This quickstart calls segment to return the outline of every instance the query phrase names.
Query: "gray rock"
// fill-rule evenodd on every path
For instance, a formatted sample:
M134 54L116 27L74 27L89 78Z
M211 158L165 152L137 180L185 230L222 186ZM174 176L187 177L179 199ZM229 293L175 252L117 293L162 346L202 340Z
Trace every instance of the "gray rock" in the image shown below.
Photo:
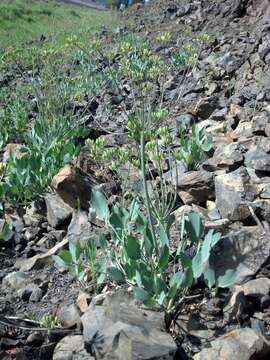
M41 289L35 284L34 283L30 283L25 287L21 289L18 291L18 295L25 301L38 302L40 301L43 295L43 293Z
M23 272L19 271L17 272L13 272L6 275L2 281L2 286L8 288L15 289L13 290L18 290L24 287L29 281L29 276Z
M83 336L79 335L72 335L65 337L59 342L55 348L53 355L53 360L94 360L95 358L90 355L86 350L84 346L84 341Z
M64 238L60 243L58 243L46 253L38 254L30 258L26 259L18 259L15 264L15 267L19 268L21 272L22 271L28 271L32 269L40 269L50 262L52 262L52 255L54 255L67 246L68 242L68 238Z
M244 159L243 154L245 150L245 148L241 145L237 143L230 143L232 144L225 145L223 144L218 146L214 153L213 157L203 164L203 168L211 171L220 169L233 170L234 170L243 164Z
M265 35L262 40L262 42L259 46L258 52L261 59L262 60L264 61L266 56L270 53L270 35Z
M216 100L215 98L207 97L199 100L194 109L193 114L197 117L199 117L203 119L208 119L215 110L217 107Z
M265 130L268 124L270 124L270 116L266 113L261 113L261 114L254 117L253 116L252 123L253 133L256 135L261 135L265 136Z
M40 234L41 230L39 227L28 227L25 232L24 235L25 239L28 241L30 241L34 239Z
M73 303L68 304L68 303L61 306L60 307L57 311L57 317L63 327L68 328L72 327L76 325L79 328L81 324L80 315L81 315L79 310L77 306Z
M264 199L270 199L270 181L269 184L266 184L262 185L261 194L260 192L260 197Z
M174 185L176 185L179 192L179 195L185 204L197 203L201 203L214 197L214 184L213 175L209 172L202 170L198 170L200 171L195 171L189 172L185 174L179 179L174 178L173 181Z
M270 354L270 346L264 337L259 334L253 330L249 328L244 328L240 329L237 329L215 340L211 343L211 347L203 350L198 354L193 357L194 360L218 360L216 359L229 360L235 359L240 360L247 360L258 359Z
M212 254L211 259L211 263L214 268L217 269L217 276L224 274L227 269L237 269L237 279L236 283L240 284L258 272L262 265L269 259L270 247L270 235L265 232L265 234L259 226L246 226L239 230L233 230L219 242L217 251Z
M263 171L270 172L270 155L260 148L256 146L253 146L245 155L245 165L248 167L258 171Z
M86 343L96 359L108 359L123 360L142 359L171 360L173 359L177 349L176 345L170 335L165 332L164 325L164 315L161 313L141 310L137 308L127 294L123 294L123 290L106 298L102 306L90 306L87 312L82 316L83 328L83 335Z
M253 200L254 195L250 194L250 198L248 198L247 191L247 184L249 177L247 172L245 168L241 168L240 171L233 172L228 174L224 174L216 176L215 181L216 205L222 218L227 218L231 220L243 220L250 216L250 212L247 203L247 199Z
M46 205L47 209L47 219L49 224L54 228L58 227L60 225L64 222L71 218L73 209L67 204L56 194L47 194L45 198Z
M73 213L72 219L70 224L68 228L67 237L69 242L76 242L79 240L82 246L84 246L85 242L88 241L91 236L92 232L92 226L89 220L87 212L78 210Z
M245 296L256 296L260 295L261 296L268 295L270 290L270 279L266 278L258 278L249 281L240 286L237 286L237 290L239 290L243 291Z
M46 210L45 203L43 200L36 200L32 202L31 202L29 206L26 208L26 212L24 216L23 217L25 224L25 225L29 226L38 227L42 224L41 223L45 221Z

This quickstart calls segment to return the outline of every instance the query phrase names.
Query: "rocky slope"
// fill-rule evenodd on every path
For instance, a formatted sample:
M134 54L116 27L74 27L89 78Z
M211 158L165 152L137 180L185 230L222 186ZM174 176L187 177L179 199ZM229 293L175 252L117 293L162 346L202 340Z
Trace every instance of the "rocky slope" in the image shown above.
M220 291L216 295L200 287L197 292L201 294L195 302L187 303L170 336L165 332L162 314L141 310L126 292L109 291L92 298L85 291L81 292L75 280L68 274L60 274L51 262L51 257L71 239L77 238L82 241L95 233L96 229L85 212L74 212L72 206L77 196L84 202L86 192L92 185L81 179L89 178L89 165L82 154L76 163L81 165L82 171L69 165L54 178L53 184L59 195L48 194L44 200L34 202L21 214L11 209L5 215L12 227L8 240L12 245L3 249L0 255L1 266L0 325L1 343L0 358L43 359L198 359L202 360L215 359L240 359L268 359L270 352L269 332L270 326L270 157L270 4L269 0L202 1L154 1L150 6L136 5L123 14L128 25L119 32L135 33L147 39L155 38L159 31L172 33L170 42L162 48L156 44L155 53L169 55L177 44L204 33L208 34L210 40L202 46L198 62L189 73L179 94L179 85L184 79L180 72L167 74L167 85L165 91L165 103L170 105L171 127L175 128L182 123L198 123L213 135L214 147L198 170L185 173L176 179L181 205L176 211L176 216L193 208L203 216L206 227L219 230L225 237L211 260L221 273L228 267L238 268L238 282L231 291ZM107 130L118 133L125 125L126 118L117 102L129 102L127 94L108 94L97 100L96 109L90 114ZM35 323L24 323L6 316L40 319L47 312L55 314L67 330L55 330L49 335ZM115 107L114 118L102 118L105 97ZM89 126L96 135L102 133L93 120ZM119 145L123 139L112 133L113 144ZM99 34L105 41L118 34ZM89 108L89 104L79 103L77 109Z

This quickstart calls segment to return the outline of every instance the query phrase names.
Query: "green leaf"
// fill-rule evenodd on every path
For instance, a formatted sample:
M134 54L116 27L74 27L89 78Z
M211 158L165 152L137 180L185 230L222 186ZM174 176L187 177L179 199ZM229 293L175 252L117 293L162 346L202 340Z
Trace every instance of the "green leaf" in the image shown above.
M81 249L80 242L78 241L74 242L70 242L69 245L69 249L73 262L75 263L80 259L81 253Z
M115 267L109 267L107 270L110 277L114 280L118 282L124 282L125 280L125 276L123 272L119 269Z
M158 264L160 269L163 270L167 269L169 261L169 249L167 245L164 245L161 250L160 259L159 257L159 262Z
M181 262L181 266L182 264L183 269L189 268L190 267L191 269L192 265L192 259L185 254L186 253L181 252L179 255Z
M106 197L101 192L97 191L92 191L91 198L91 205L95 210L98 218L107 222L109 217L109 210Z
M144 235L143 242L144 240L144 246L147 256L151 258L153 254L154 246L154 242L152 236L152 234L148 226L147 226L145 230Z
M99 244L102 249L105 250L108 248L108 242L104 234L101 234L100 238L99 239Z
M128 237L127 235L127 240L125 248L126 248L127 255L130 259L135 260L139 260L141 256L140 247L139 241L134 237L130 235Z
M69 265L72 264L72 257L70 251L66 250L62 250L58 255L62 260L63 261L67 264Z
M198 213L191 211L188 216L189 220L185 222L185 228L189 238L190 238L190 240L196 243L198 243L200 240L202 236L204 231L204 227L201 219Z
M215 285L216 281L215 274L215 270L210 267L205 271L204 271L203 275L208 287L211 288Z
M136 298L141 301L144 302L150 300L151 297L149 293L145 290L141 288L137 287L133 287L133 291Z
M213 139L211 135L209 135L202 144L201 146L203 151L207 152L210 151L213 146Z
M105 273L100 273L97 279L97 285L99 285L103 284L106 278L106 273L104 272Z
M203 272L205 268L205 265L202 260L202 255L200 250L193 258L192 261L192 268L194 276L195 279L199 278Z
M238 271L233 269L229 269L227 270L226 270L225 274L218 277L217 282L217 286L221 288L226 288L231 286L236 282L238 275Z
M139 288L143 287L142 286L142 279L140 274L138 270L136 270L136 282Z
M159 225L160 235L160 242L163 247L165 245L169 246L169 240L168 235L163 225L161 224Z

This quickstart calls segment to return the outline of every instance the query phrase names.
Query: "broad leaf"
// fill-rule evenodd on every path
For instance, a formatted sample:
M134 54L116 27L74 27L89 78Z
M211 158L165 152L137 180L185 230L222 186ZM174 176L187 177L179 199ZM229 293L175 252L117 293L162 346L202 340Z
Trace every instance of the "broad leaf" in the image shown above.
M114 280L118 282L124 282L125 280L125 276L123 272L117 268L115 267L109 267L107 270L110 277Z
M202 221L200 217L196 212L192 211L191 211L188 216L188 221L186 221L185 226L185 227L187 234L191 241L198 243L200 240L203 234L204 228Z
M91 198L91 205L95 210L98 218L107 222L109 217L109 210L106 198L101 192L97 191L92 191Z
M236 281L238 276L238 271L233 269L229 269L227 270L226 270L225 274L218 277L217 282L217 286L221 288L224 288L232 286Z
M169 249L167 245L164 245L161 250L161 252L159 260L159 267L161 270L165 270L168 266L169 260Z
M127 236L126 246L125 246L127 254L128 257L133 260L139 260L141 256L140 247L139 241L134 237L132 236Z
M80 242L78 241L74 242L70 242L69 245L69 249L73 262L76 263L79 259L81 255L81 249Z
M146 227L144 234L144 239L143 237L145 251L146 251L147 256L151 258L153 254L154 246L154 242L152 236L152 234L149 228L150 227Z
M216 284L215 271L213 268L209 267L206 271L204 271L203 275L206 283L207 285L210 289Z
M63 261L68 265L72 264L72 256L70 252L71 251L66 250L62 250L58 255L61 259Z
M133 291L136 298L141 301L144 302L150 300L151 297L149 293L145 290L141 288L137 287L133 287Z
M169 246L169 240L168 235L166 231L166 230L162 224L159 225L160 235L160 242L162 246L166 245Z

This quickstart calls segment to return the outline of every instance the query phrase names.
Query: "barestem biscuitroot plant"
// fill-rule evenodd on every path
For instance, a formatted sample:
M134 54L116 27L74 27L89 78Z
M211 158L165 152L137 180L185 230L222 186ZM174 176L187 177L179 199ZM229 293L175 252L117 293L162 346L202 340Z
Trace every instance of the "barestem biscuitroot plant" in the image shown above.
M217 286L222 287L230 286L235 281L235 274L234 270L229 270L222 276L216 276L215 270L208 264L212 248L221 240L221 235L211 230L206 233L199 215L192 211L187 218L183 217L180 226L181 238L177 245L177 251L171 249L170 228L175 223L175 219L171 217L171 224L165 229L162 224L156 225L154 230L152 230L148 217L143 214L141 205L135 198L129 209L113 206L110 211L105 196L99 192L92 192L91 207L96 211L97 217L103 220L111 233L113 245L109 245L106 239L100 238L100 245L107 257L107 273L111 279L119 283L126 283L132 286L135 297L144 303L147 308L165 311L168 325L185 299L186 295L196 279L203 277L209 287ZM192 247L192 255L187 255ZM156 232L154 239L152 231Z

